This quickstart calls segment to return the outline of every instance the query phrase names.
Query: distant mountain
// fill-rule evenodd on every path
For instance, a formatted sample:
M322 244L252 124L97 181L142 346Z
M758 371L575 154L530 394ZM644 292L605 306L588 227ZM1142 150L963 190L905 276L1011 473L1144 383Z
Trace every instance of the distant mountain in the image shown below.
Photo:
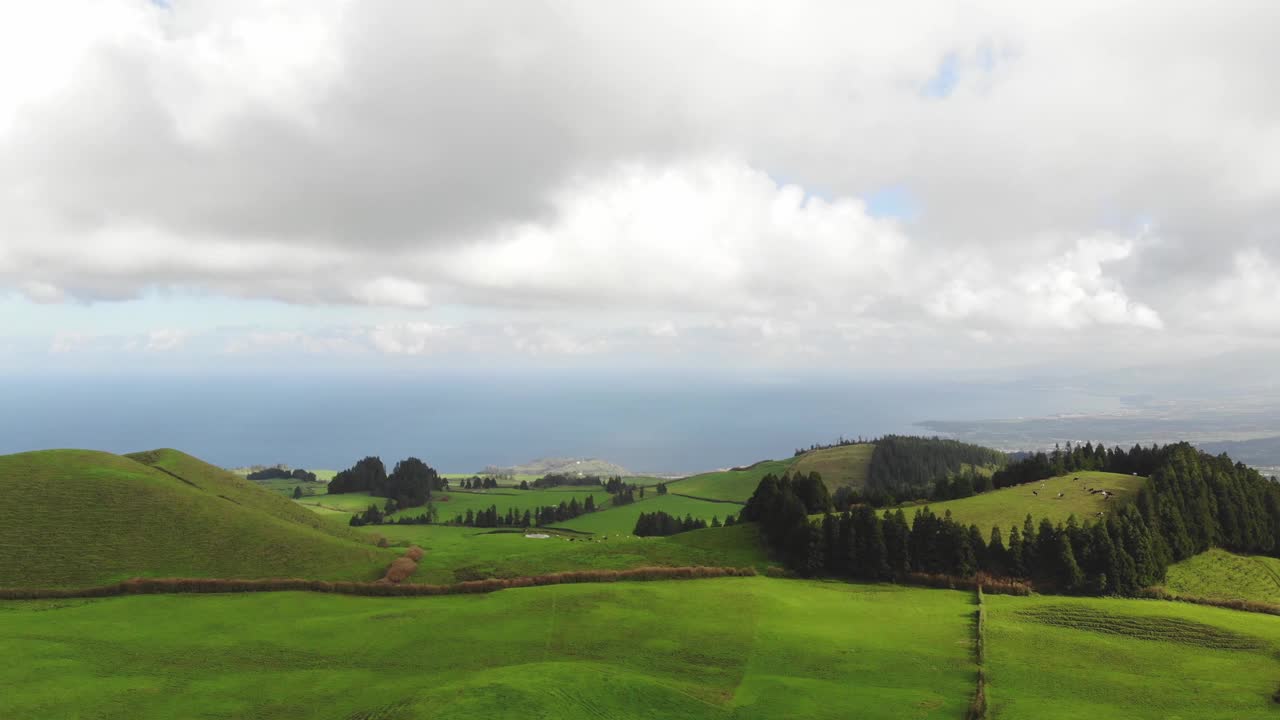
M1251 466L1273 468L1280 465L1280 436L1236 441L1222 441L1197 443L1199 447L1206 452L1214 454L1228 453L1233 459Z
M518 475L532 475L541 476L554 473L608 476L628 476L634 474L625 468L612 462L591 458L584 459L576 458L542 458L523 464L510 467L486 467L485 472L490 474L507 473Z

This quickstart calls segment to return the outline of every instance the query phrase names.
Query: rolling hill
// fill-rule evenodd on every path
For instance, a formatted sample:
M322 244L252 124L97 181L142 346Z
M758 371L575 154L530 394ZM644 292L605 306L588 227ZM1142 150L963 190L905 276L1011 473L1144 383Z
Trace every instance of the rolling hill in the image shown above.
M1132 500L1146 478L1107 472L1082 471L1023 485L999 489L961 499L927 504L934 513L942 515L949 510L956 520L967 525L976 524L985 534L996 524L1006 533L1011 526L1020 525L1029 513L1036 523L1044 516L1055 522L1064 521L1073 513L1081 523L1096 517L1098 512L1104 512ZM1110 500L1104 500L1102 494L1090 494L1085 488L1105 489L1114 495ZM904 508L909 519L918 505Z
M136 576L165 577L303 577L342 580L375 580L394 554L372 546L366 538L245 480L174 450L159 450L128 457L88 450L48 450L0 456L0 516L17 521L0 523L0 587L76 587L109 583Z
M864 486L875 445L870 443L861 443L814 450L807 452L795 459L791 467L793 471L806 474L816 471L821 475L830 492L834 493L841 486L860 489Z
M744 468L704 473L667 482L668 492L691 497L744 503L749 499L763 477L768 474L782 475L791 467L793 459L761 461Z
M1217 599L1241 599L1280 605L1280 559L1262 556L1242 556L1216 548L1169 566L1164 589L1176 595Z

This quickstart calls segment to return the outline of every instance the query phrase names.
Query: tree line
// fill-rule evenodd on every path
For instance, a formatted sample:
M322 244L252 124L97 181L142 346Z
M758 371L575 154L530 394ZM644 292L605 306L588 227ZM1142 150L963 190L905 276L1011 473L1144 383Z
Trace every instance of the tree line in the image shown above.
M448 483L435 470L417 458L411 457L398 462L389 475L382 461L376 455L360 459L353 467L341 471L328 483L328 494L364 492L377 497L393 499L399 509L430 504L433 491L447 489Z
M461 479L460 488L468 490L491 489L495 489L499 487L497 479L490 476L480 477L482 476L471 476L473 477Z
M250 472L246 476L247 479L254 480L289 479L310 482L317 482L317 476L312 472L307 471L303 469L296 469L290 470L281 466L262 469Z
M514 527L524 528L545 526L570 520L583 514L597 511L593 496L587 496L581 504L575 497L567 502L563 501L558 505L540 507L522 512L509 507L505 514L498 512L496 505L480 511L467 510L466 514L459 514L446 523L450 525L487 528Z
M1134 502L1085 525L1073 517L1057 525L1045 518L1036 523L1030 515L1006 532L995 526L985 535L977 526L960 524L948 514L939 516L926 507L916 511L910 525L903 509L878 511L864 504L838 514L825 512L818 522L810 519L817 505L801 491L796 477L766 475L743 510L741 520L759 522L764 539L789 568L803 575L835 575L870 580L895 579L910 573L937 573L965 577L980 573L1031 580L1041 587L1067 593L1133 595L1141 589L1162 582L1169 565L1215 546L1237 552L1280 556L1280 486L1225 456L1212 457L1183 442L1154 450L1158 460Z
M1004 466L1008 459L1007 454L988 448L949 439L926 437L887 435L876 440L867 472L866 493L873 496L879 495L886 500L883 504L892 504L893 499L927 499L938 478L950 478L968 467Z
M658 511L651 513L641 513L632 534L639 536L667 536L698 529L734 526L735 520L732 514L727 515L723 523L714 515L710 523L700 518L695 518L688 514L683 518L671 515L663 511Z
M533 481L529 486L534 489L540 489L561 486L598 486L602 484L602 478L598 475L584 475L561 473L549 473Z
M1136 444L1128 451L1118 447L1106 448L1100 443L1096 446L1090 442L1075 446L1068 442L1065 449L1055 445L1054 450L1048 453L1042 451L1033 453L996 471L991 477L995 489L1023 484L1074 472L1099 471L1150 476L1165 460L1168 450L1154 444L1149 448Z

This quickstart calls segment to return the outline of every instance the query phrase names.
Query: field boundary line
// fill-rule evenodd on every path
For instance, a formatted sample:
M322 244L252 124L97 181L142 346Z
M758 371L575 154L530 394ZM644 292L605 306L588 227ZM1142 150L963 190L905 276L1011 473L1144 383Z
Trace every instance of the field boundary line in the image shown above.
M516 578L477 580L445 585L379 582L335 582L299 579L143 578L135 578L117 584L84 588L0 588L0 600L90 598L148 594L201 594L304 591L380 597L399 597L480 594L509 589L565 584L706 579L728 577L749 577L757 575L753 567L685 566L681 567L647 567L619 570L574 571Z
M741 506L745 506L745 503L737 501L722 499L715 499L704 497L680 493L670 492L668 494L676 496L708 502L717 503L732 504Z

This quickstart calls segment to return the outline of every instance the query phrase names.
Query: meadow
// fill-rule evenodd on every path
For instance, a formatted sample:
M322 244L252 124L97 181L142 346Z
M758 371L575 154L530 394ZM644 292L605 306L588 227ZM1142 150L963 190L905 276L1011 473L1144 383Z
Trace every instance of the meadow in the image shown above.
M949 511L956 520L967 525L976 524L985 536L997 524L1006 535L1011 526L1021 526L1028 513L1037 524L1045 516L1056 524L1074 514L1081 524L1097 519L1097 512L1107 512L1134 499L1145 478L1106 472L1082 471L1033 483L996 490L961 499L927 504L935 514L942 515ZM1115 495L1106 501L1101 494L1090 494L1085 488L1105 489ZM904 507L908 520L921 505Z
M1261 556L1241 556L1219 549L1211 549L1169 567L1164 587L1169 592L1178 595L1216 599L1244 599L1280 605L1280 559Z
M668 492L693 497L744 503L749 499L764 476L771 473L780 476L790 468L793 461L788 459L762 461L744 469L719 471L704 473L673 481L667 482Z
M592 537L541 529L515 532L439 525L385 525L361 528L373 536L383 536L396 545L417 545L427 550L412 581L443 584L494 577L506 578L573 570L607 569L616 570L649 566L710 566L755 567L762 570L769 565L755 526L740 526L695 531L668 537ZM525 534L549 534L549 538L527 538Z
M477 491L453 490L436 493L434 501L440 523L450 520L457 515L465 515L468 510L475 512L496 506L500 515L511 509L523 512L545 506L555 506L576 498L581 505L591 495L598 506L603 507L609 500L610 496L603 488L590 490L574 489L520 490L511 487ZM340 494L328 494L302 498L298 502L305 506L349 513L363 512L372 504L382 508L387 499L373 496L366 493L344 493ZM393 514L393 518L405 515L412 517L420 515L424 510L421 506Z
M424 717L471 718L903 718L961 717L973 687L970 593L771 579L754 578L558 586L501 591L490 595L422 598L367 598L301 593L147 596L86 600L0 602L0 637L11 661L0 668L0 716L127 718L212 717L381 719Z
M80 450L51 450L0 456L0 516L14 521L0 522L0 586L77 587L110 583L136 576L162 577L205 576L256 578L273 577L304 577L335 580L374 580L395 555L372 545L367 538L234 475L172 450L153 451L130 457Z
M820 474L831 493L843 486L860 489L865 485L869 466L875 446L869 443L863 443L816 450L808 452L796 458L791 468L794 472L806 474L816 471Z
M1165 601L1039 596L1027 598L988 595L985 646L987 696L992 719L1059 718L1063 720L1195 718L1205 720L1240 720L1275 717L1278 709L1272 696L1280 685L1280 619L1271 616Z
M706 520L709 524L713 517L722 520L729 514L737 515L743 507L735 503L707 501L673 494L660 495L648 490L645 499L632 503L582 515L576 518L553 525L555 527L590 533L616 535L630 535L634 529L640 513L651 513L660 511L682 518L688 515Z

